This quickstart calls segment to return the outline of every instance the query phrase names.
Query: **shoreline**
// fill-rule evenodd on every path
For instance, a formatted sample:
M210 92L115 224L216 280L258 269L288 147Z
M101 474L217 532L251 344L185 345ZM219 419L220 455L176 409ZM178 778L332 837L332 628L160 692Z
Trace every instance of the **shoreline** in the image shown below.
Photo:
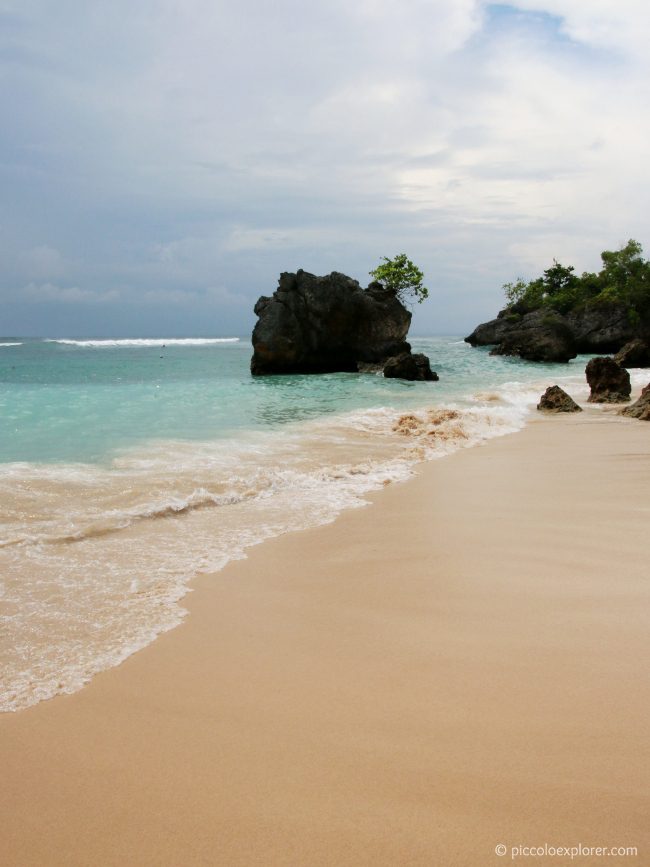
M241 864L361 865L498 863L496 844L630 845L647 852L644 746L647 712L641 660L647 656L648 600L644 550L650 458L644 422L616 419L606 412L566 418L534 418L523 430L425 464L406 482L368 495L370 507L344 511L333 523L274 538L249 549L247 558L194 580L183 604L191 612L182 624L76 692L0 718L4 829L0 849L12 865Z
M0 655L5 661L5 675L0 693L0 712L20 710L56 695L75 693L101 671L118 665L184 619L183 600L195 575L219 571L227 562L241 558L249 547L284 533L330 523L344 510L367 504L367 493L411 476L417 464L522 428L534 388L509 381L481 393L460 395L458 402L428 393L407 394L404 406L361 407L294 421L276 430L244 431L241 437L202 441L150 441L146 446L118 453L103 463L6 465L8 470L0 479L0 494L11 506L0 547L5 592L3 608L13 614L0 638ZM15 470L31 476L24 492L16 482ZM25 633L30 634L27 656L19 653ZM79 652L83 623L86 627L84 653Z

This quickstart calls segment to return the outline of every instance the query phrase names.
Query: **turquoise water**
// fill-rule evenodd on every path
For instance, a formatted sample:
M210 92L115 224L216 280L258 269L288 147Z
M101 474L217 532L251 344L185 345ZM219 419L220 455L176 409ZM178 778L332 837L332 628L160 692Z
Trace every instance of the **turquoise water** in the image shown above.
M294 422L343 412L387 405L405 409L430 401L437 403L461 398L480 387L491 388L509 381L532 382L543 376L565 377L575 369L584 370L585 358L566 365L539 365L491 355L484 349L472 349L458 337L412 339L413 349L427 353L440 377L440 383L407 383L372 375L340 374L251 378L248 368L252 349L249 341L200 344L174 343L135 345L130 341L116 345L114 341L64 343L3 337L0 344L0 462L105 462L119 451L153 439L210 440L229 437L242 430L273 430Z
M586 400L583 357L567 365L537 365L471 348L456 336L412 339L413 348L429 355L440 382L408 383L375 375L342 374L253 378L249 374L250 341L52 341L9 338L0 341L0 504L0 712L17 710L53 696L78 690L96 673L117 664L183 620L182 599L197 573L213 572L266 538L332 521L344 509L366 506L368 493L409 478L418 464L520 429L546 386L559 381L579 400Z

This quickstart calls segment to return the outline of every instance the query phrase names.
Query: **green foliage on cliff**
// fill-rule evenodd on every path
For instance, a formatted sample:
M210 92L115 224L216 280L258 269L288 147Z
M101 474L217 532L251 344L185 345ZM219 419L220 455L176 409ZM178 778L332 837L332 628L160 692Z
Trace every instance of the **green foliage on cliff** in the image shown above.
M396 296L404 303L414 297L421 304L428 296L428 289L423 285L424 273L404 254L397 254L393 260L382 256L382 263L370 273L373 278L395 292Z
M650 262L643 258L641 243L631 239L617 251L603 251L601 255L603 266L598 273L586 272L577 277L573 266L565 266L554 260L552 266L544 271L543 276L527 283L520 279L503 286L509 308L515 312L524 313L544 307L564 314L589 305L610 302L624 303L631 319L636 320L645 313L650 313Z

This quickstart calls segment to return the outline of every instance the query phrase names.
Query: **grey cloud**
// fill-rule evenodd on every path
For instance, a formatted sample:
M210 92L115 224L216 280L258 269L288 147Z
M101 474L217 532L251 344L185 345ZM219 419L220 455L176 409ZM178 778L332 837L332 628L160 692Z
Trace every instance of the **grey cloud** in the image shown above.
M49 283L38 284L30 283L19 291L17 300L23 300L31 303L54 302L60 302L66 304L103 304L116 302L121 300L121 293L117 290L95 291L74 286L70 287L64 287Z
M210 322L243 334L252 323L251 303L258 294L271 291L281 270L344 270L363 281L380 256L406 250L424 269L432 290L432 302L415 311L420 331L463 330L499 304L501 282L552 259L561 236L584 260L620 237L642 236L648 217L647 122L640 111L646 71L624 12L618 11L607 46L575 0L513 3L522 14L506 19L508 8L467 0L361 0L357 3L244 0L238 4L200 0L99 4L23 0L4 4L0 42L0 105L7 122L0 133L0 248L6 329L41 333L51 324L87 335L106 328L156 330L164 326L203 331ZM590 45L616 53L616 75L610 65L581 50ZM614 14L599 3L593 14L611 22ZM550 28L538 11L556 15ZM16 287L32 287L29 301Z

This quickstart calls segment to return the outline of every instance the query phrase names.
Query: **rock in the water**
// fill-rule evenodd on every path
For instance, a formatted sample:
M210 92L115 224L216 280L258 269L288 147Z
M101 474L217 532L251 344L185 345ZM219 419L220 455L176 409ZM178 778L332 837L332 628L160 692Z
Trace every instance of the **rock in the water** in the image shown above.
M540 310L523 315L516 323L510 323L507 331L501 335L499 344L492 350L491 355L511 355L518 356L526 360L550 362L567 362L576 356L575 342L572 334L563 317L552 312Z
M627 416L641 420L645 420L650 421L650 383L642 391L640 396L635 403L621 410L621 414Z
M572 351L581 353L615 353L628 342L638 337L650 341L650 321L647 312L640 321L632 321L627 305L617 301L591 303L562 315L551 310L538 309L531 312L525 303L520 301L500 311L496 319L479 325L465 340L473 346L496 345L495 354L520 354L519 347L525 350L530 340L519 332L529 332L532 326L536 330L538 322L550 316L565 325L571 336ZM539 359L536 351L522 356L534 360L567 360L560 357Z
M514 313L509 317L505 315L505 311L501 311L498 317L485 323L479 324L470 335L464 338L465 342L469 343L473 346L485 346L499 344L508 332L513 329L514 325L519 323L522 317Z
M650 345L644 340L639 337L625 344L619 352L614 356L614 360L622 367L627 368L639 368L650 367Z
M629 401L631 389L629 373L610 357L598 357L590 359L585 370L587 381L591 390L588 402L605 403L619 403Z
M583 410L563 389L556 385L547 388L536 408L540 410L557 413L562 412L579 412Z
M318 373L342 371L357 371L359 363L382 363L388 358L411 350L406 338L412 315L391 290L378 283L371 283L365 291L356 281L336 271L322 278L300 270L296 273L283 273L273 297L261 297L254 308L259 318L252 335L254 353L251 362L251 372L255 375L278 373Z
M398 378L413 381L417 380L432 381L438 381L439 377L435 372L431 370L429 360L426 355L420 353L416 354L406 352L398 355L387 360L384 366L384 376L387 378Z

